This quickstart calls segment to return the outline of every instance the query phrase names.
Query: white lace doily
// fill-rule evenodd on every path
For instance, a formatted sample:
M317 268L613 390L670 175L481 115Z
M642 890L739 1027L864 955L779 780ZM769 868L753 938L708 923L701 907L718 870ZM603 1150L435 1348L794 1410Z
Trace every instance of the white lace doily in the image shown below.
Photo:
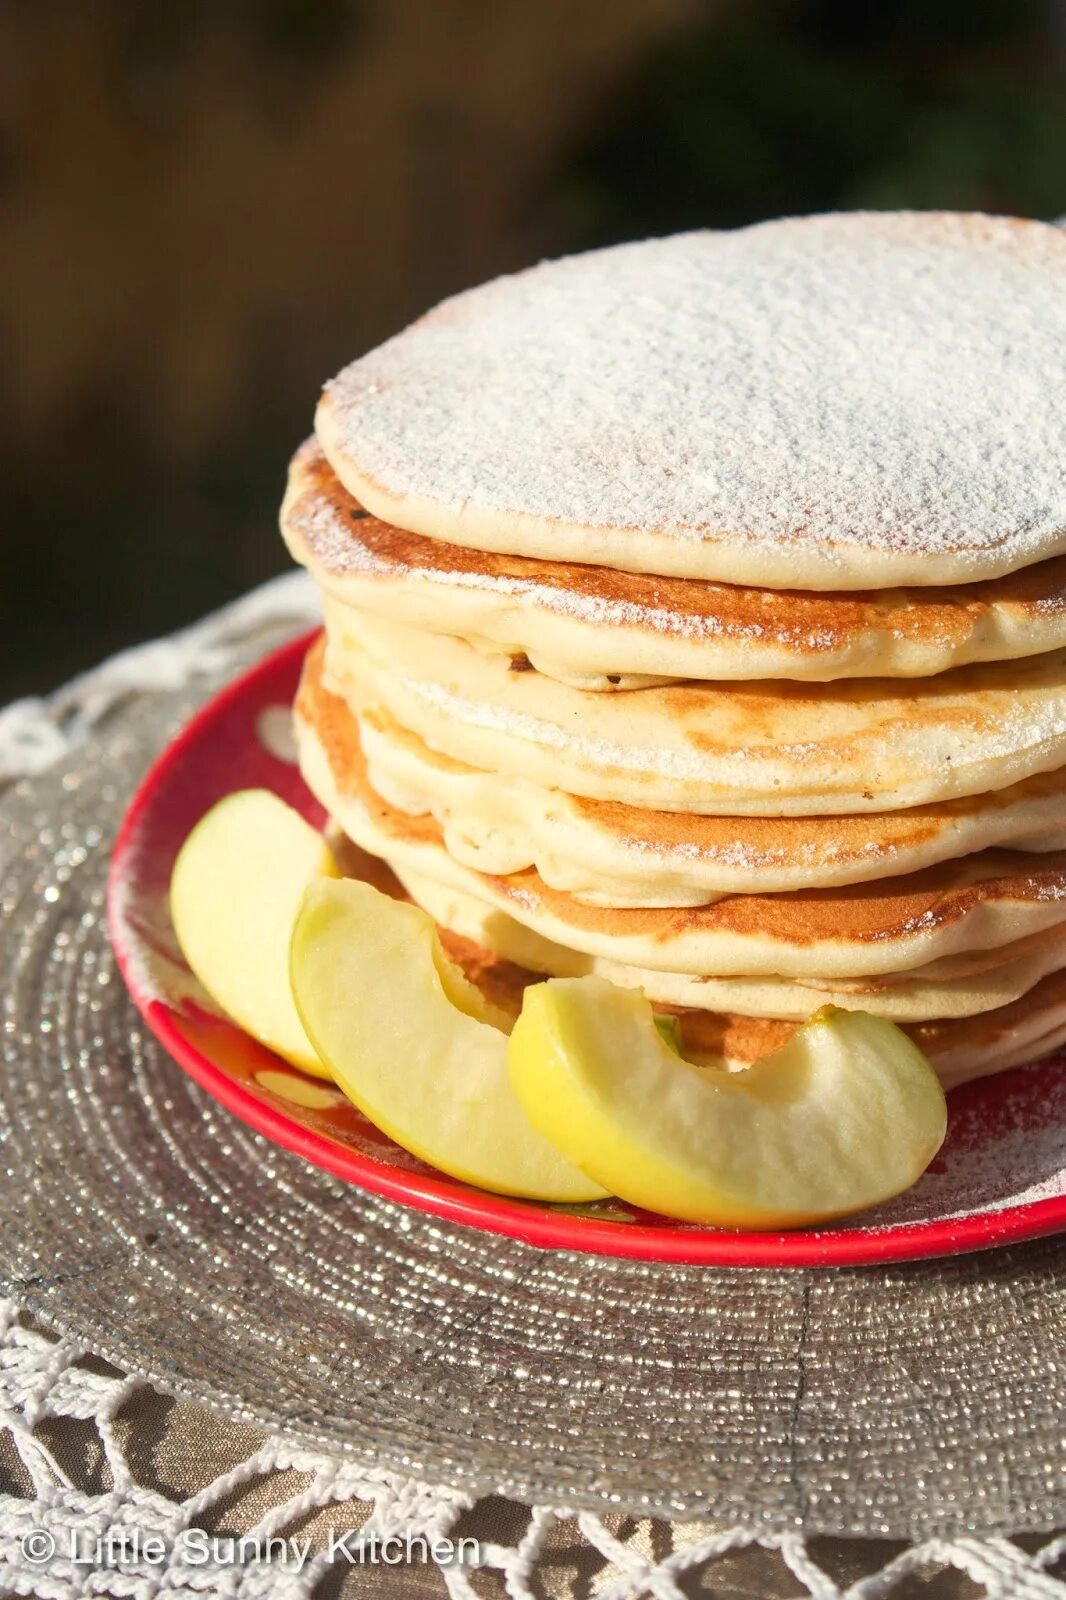
M682 1600L683 1596L811 1595L820 1600L867 1600L914 1593L921 1578L939 1569L937 1595L985 1594L995 1600L1066 1598L1066 1536L933 1540L914 1545L808 1537L802 1528L785 1533L574 1512L546 1505L524 1507L498 1497L479 1499L293 1445L170 1399L31 1322L14 1302L0 1301L0 1593L57 1597L100 1595L216 1594L237 1597L313 1595L318 1587L359 1595L445 1593L459 1600L508 1595L517 1600L563 1595L618 1600ZM124 653L47 699L22 700L0 714L0 779L39 773L85 738L113 706L132 690L178 688L225 667L237 642L255 625L272 620L302 627L315 616L315 598L300 575L279 580L178 636ZM457 1546L465 1560L448 1559Z

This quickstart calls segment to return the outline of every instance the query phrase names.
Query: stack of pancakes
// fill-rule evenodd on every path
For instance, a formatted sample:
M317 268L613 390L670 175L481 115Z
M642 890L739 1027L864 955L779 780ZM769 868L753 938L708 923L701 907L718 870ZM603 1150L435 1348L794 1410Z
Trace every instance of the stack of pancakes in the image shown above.
M696 233L553 262L456 297L347 369L325 389L312 441L296 454L281 520L290 549L323 589L327 629L308 659L296 711L302 773L331 816L359 845L386 860L415 901L487 954L551 975L598 972L682 1013L688 1052L748 1065L827 1001L884 1015L907 1027L948 1084L1038 1058L1066 1037L1066 235L1043 224L952 214L858 214L789 220L728 233Z

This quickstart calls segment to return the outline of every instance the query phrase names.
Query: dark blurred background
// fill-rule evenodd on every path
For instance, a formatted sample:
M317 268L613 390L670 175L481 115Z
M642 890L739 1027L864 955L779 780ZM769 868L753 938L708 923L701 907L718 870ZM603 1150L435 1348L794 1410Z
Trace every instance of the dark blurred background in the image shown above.
M320 381L445 293L547 254L697 225L733 225L780 213L855 206L971 207L1051 218L1066 211L1066 2L1005 0L482 0L40 0L0 7L0 349L0 698L49 687L118 646L173 628L286 566L274 519L288 453L307 432Z

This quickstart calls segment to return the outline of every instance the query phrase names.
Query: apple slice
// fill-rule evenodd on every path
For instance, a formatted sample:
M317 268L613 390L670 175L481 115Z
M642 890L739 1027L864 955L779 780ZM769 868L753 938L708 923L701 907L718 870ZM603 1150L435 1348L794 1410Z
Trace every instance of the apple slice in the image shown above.
M679 1058L656 1026L649 1004L640 991L617 987L598 977L554 980L529 988L507 1052L512 1083L531 1123L575 1163L624 1200L655 1212L697 1222L758 1229L799 1226L863 1210L913 1185L935 1154L946 1132L946 1107L941 1083L917 1047L893 1024L864 1013L825 1007L798 1030L782 1048L741 1073L695 1066Z
M530 1126L517 1101L507 1073L507 1036L495 1023L504 1020L444 955L432 918L414 905L398 902L360 881L318 881L308 888L294 931L291 953L291 988L306 1031L339 1087L376 1126L407 1150L446 1173L477 1186L507 1194L552 1201L579 1203L603 1197L606 1192Z
M235 792L216 804L190 832L176 859L170 885L170 913L178 941L191 969L212 998L240 1027L298 1068L317 1076L329 1076L302 1027L289 986L289 950L293 928L305 888L318 875L338 872L332 855L322 836L280 798L265 789Z

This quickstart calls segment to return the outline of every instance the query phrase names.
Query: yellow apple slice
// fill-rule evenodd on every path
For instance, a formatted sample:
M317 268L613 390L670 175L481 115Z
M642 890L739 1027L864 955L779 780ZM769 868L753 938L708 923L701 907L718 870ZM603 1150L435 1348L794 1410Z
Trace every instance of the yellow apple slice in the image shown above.
M190 832L177 857L170 884L170 915L181 948L193 972L220 1008L247 1032L295 1066L319 1077L329 1077L300 1022L289 986L289 948L299 906L307 884L319 874L336 875L337 868L325 840L297 812L268 790L238 790L215 805Z
M861 1211L913 1185L937 1151L946 1131L946 1107L942 1087L922 1053L895 1025L867 1014L826 1007L795 1032L785 1046L741 1073L695 1066L678 1057L656 1027L649 1004L640 991L619 988L596 976L552 981L529 988L509 1043L510 1079L531 1123L572 1161L625 1201L659 1213L697 1222L757 1229L798 1226Z
M296 1005L306 1031L339 1087L372 1122L406 1150L460 1180L501 1193L551 1201L579 1203L603 1197L605 1191L528 1124L507 1076L507 1036L496 1023L504 1020L444 954L432 919L416 906L395 901L361 881L319 881L308 887L291 942L291 982Z

